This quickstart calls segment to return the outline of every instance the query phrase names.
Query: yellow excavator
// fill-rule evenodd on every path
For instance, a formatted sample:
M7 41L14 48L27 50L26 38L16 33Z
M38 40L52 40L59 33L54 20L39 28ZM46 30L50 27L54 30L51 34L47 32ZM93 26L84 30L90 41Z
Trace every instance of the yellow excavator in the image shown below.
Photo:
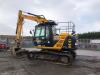
M31 59L40 59L53 61L63 63L69 65L71 65L76 56L76 52L75 52L77 48L76 43L76 39L77 41L74 29L75 25L74 27L74 23L73 26L71 26L69 25L67 29L68 29L68 31L64 32L62 32L59 34L57 34L57 30L56 27L58 24L51 20L47 20L43 15L37 15L30 13L19 10L18 17L18 19L16 31L16 45L14 49L14 52L17 54L19 51L20 53L21 47L20 43L22 39L22 35L21 35L23 27L23 23L24 19L32 20L33 21L37 22L37 25L35 26L35 30L32 31L34 32L29 31L31 32L29 33L33 35L32 40L33 39L32 43L33 42L34 43L33 48L33 51L27 51L26 53L28 58ZM34 49L37 49L36 48L41 50L39 51L35 51ZM72 29L70 34L69 30L71 29ZM32 33L34 33L34 35L33 34Z

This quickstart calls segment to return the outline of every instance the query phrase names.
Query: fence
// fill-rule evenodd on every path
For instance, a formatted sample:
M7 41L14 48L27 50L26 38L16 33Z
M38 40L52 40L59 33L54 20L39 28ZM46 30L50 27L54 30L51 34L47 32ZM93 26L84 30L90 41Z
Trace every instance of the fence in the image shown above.
M96 50L100 50L100 44L99 43L95 44L97 43L91 43L89 42L93 39L79 39L78 46L79 49L85 49Z

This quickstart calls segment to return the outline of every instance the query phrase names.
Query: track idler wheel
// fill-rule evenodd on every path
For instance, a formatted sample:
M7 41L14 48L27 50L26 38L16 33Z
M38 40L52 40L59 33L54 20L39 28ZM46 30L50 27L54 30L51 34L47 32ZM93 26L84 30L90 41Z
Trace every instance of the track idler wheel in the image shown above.
M72 65L73 60L73 56L71 55L63 55L60 57L60 61L62 64L71 65Z
M35 58L35 54L31 53L33 52L28 52L30 53L27 53L27 57L29 60L33 60Z

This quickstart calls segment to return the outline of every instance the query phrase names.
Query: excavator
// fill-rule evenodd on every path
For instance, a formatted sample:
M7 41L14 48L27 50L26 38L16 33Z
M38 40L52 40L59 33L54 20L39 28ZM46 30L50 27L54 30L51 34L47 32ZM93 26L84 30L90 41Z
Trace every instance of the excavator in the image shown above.
M77 48L76 43L77 42L76 35L72 35L75 34L74 27L75 27L73 23L73 26L68 26L69 28L67 29L72 29L71 33L70 34L69 30L65 32L60 32L62 33L57 34L57 30L56 26L58 25L55 21L51 20L47 20L43 15L37 15L27 12L25 12L21 10L19 10L18 17L18 19L16 31L16 39L15 37L16 46L14 48L14 53L17 54L19 53L21 49L21 45L20 44L22 39L22 35L23 23L24 19L26 19L30 20L34 22L37 22L37 25L35 25L35 29L32 31L30 31L30 34L34 35L32 37L32 41L34 45L33 46L33 50L31 51L27 51L26 54L28 58L28 59L32 60L35 59L39 59L51 61L56 62L62 63L67 65L71 65L75 59L76 57L76 52ZM41 49L38 51L34 49L36 49Z

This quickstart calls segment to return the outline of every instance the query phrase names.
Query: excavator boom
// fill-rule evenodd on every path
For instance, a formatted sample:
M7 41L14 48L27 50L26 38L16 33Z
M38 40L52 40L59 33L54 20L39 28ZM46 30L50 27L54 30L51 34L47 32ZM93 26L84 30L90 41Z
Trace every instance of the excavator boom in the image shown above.
M40 24L43 23L48 22L48 20L44 17L41 15L37 15L25 12L24 12L20 10L19 9L18 18L17 24L16 35L16 41L20 41L20 40L22 36L21 35L23 26L23 22L25 18L26 19L34 21ZM26 15L22 14L24 13L28 14Z

